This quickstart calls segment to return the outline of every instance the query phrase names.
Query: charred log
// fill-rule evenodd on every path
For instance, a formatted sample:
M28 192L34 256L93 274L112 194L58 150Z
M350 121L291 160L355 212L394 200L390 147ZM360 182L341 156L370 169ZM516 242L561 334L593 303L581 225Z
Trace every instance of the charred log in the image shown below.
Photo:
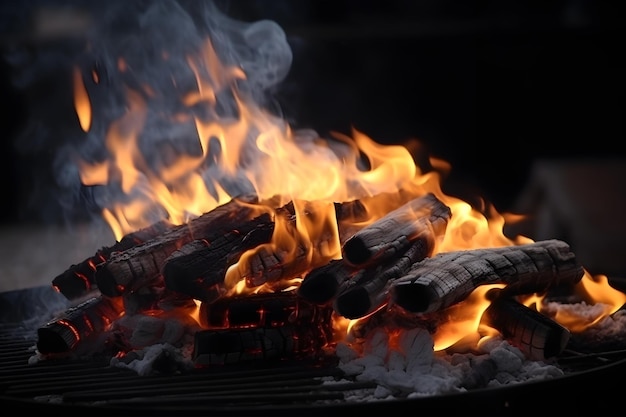
M135 246L143 243L160 235L174 226L169 221L163 220L143 229L125 235L122 239L111 246L101 248L92 256L77 264L72 265L65 271L52 280L52 285L69 300L75 300L98 290L95 277L97 266L105 262L115 253L122 252Z
M434 195L430 193L414 199L387 214L373 223L358 231L343 244L342 248L343 260L355 266L366 266L374 263L379 264L397 256L408 248L412 242L423 236L424 232L432 228L432 235L439 235L446 227L452 211Z
M224 278L227 268L240 257L242 253L259 245L270 241L274 228L274 222L269 213L265 213L244 223L212 241L204 240L197 240L189 243L170 255L166 261L162 272L166 286L170 289L190 296L204 302L211 302L223 294L219 284L223 283Z
M43 354L58 354L78 351L79 345L84 345L87 341L95 339L109 328L111 324L124 312L120 300L112 299L100 295L89 299L67 310L61 315L38 329L37 350Z
M323 328L327 325L330 329L331 323L321 323L317 326L300 326L292 324L287 324L277 327L204 330L195 333L193 359L196 366L229 365L234 365L252 361L275 362L281 360L294 360L317 359L321 357L325 345L331 341L328 337L329 329Z
M213 240L259 214L261 207L251 205L258 200L255 196L245 196L241 198L235 198L224 204L190 221L186 224L178 226L142 244L133 247L123 252L114 254L109 260L99 265L95 276L98 287L103 294L111 297L118 296L152 283L162 277L161 271L166 261L173 252L194 240L199 239Z
M320 304L334 301L337 311L349 318L358 318L370 313L380 306L387 296L385 289L389 281L403 275L411 264L431 255L437 238L444 234L451 211L432 195L428 195L415 199L393 212L357 232L343 244L343 260L331 260L328 264L312 269L304 278L299 289L300 296Z
M547 240L516 246L468 250L442 253L414 264L404 276L394 281L391 288L391 298L390 302L412 313L428 313L442 309L463 300L479 285L501 283L507 284L506 294L543 293L554 287L562 285L576 285L584 275L583 267L577 262L575 254L570 251L570 246L560 240Z
M522 304L510 297L502 296L502 291L499 291L500 295L496 297L497 292L490 290L492 301L481 317L481 324L485 324L499 331L505 339L518 348L531 360L544 360L559 355L565 348L570 338L569 330L537 311Z
M151 285L142 287L135 291L125 293L122 297L125 315L132 315L149 311L169 311L173 310L193 312L197 310L197 305L191 297L171 290L161 285Z
M339 291L341 284L350 279L362 269L350 266L341 259L333 259L328 263L313 269L305 275L298 289L298 294L303 298L311 302L322 305L332 301Z
M288 292L255 294L238 297L228 297L220 299L213 303L202 303L200 310L200 324L206 328L239 328L262 327L280 327L287 324L309 327L315 326L319 323L331 323L332 308L313 304L297 296L293 290Z
M343 282L339 287L338 294L333 303L334 309L338 314L350 319L361 318L381 307L389 301L389 287L394 280L404 275L414 263L422 260L433 252L435 236L430 235L430 229L426 229L418 239L414 240L410 247L398 258L377 267L363 269L352 278Z

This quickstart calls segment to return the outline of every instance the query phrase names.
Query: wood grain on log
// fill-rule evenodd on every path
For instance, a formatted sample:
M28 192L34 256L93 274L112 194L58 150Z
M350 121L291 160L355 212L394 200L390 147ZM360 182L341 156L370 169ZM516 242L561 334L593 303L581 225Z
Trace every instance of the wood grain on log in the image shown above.
M122 252L156 237L173 227L173 226L168 220L163 220L150 226L125 235L121 240L110 246L101 248L92 256L77 264L72 265L65 271L52 280L52 285L69 300L75 300L98 290L95 277L97 266L105 262L115 253Z
M523 305L513 298L501 295L503 291L499 291L500 295L490 297L492 301L481 317L481 322L499 331L505 339L518 348L531 360L544 360L559 355L565 348L570 338L569 330L538 311ZM499 293L493 292L492 295Z
M252 294L243 296L225 297L211 303L201 303L199 316L200 324L205 328L239 328L262 327L280 327L286 324L293 324L301 326L316 326L320 323L327 323L331 322L332 308L311 303L297 296L294 290L285 292Z
M357 318L370 313L381 305L387 296L386 287L388 282L403 275L412 263L419 261L432 254L436 240L444 235L451 212L432 193L413 200L386 216L358 231L343 244L343 259L336 260L310 271L304 278L299 289L300 295L314 302L323 303L334 301L336 310L347 318ZM352 261L347 260L345 256L351 257ZM354 263L358 259L365 261Z
M366 266L373 263L379 264L396 256L400 253L404 252L411 243L422 236L425 228L430 228L434 230L433 235L439 235L446 227L452 211L433 194L430 193L414 199L394 210L358 231L343 244L342 251L343 259L350 264L357 266Z
M434 256L415 263L405 275L392 283L390 302L412 313L427 313L443 309L464 299L477 287L484 284L499 283L507 284L506 294L543 293L554 287L561 285L575 285L584 276L584 269L577 261L568 244L559 240L546 240L523 245L469 250L440 253Z
M37 350L43 354L76 353L80 348L85 349L87 342L96 338L109 328L112 323L123 314L123 306L121 300L113 299L99 295L88 299L68 309L62 314L38 329Z
M166 287L170 289L190 296L204 302L210 302L223 293L219 288L224 279L227 268L238 259L242 253L259 245L270 241L274 228L274 221L269 213L264 213L248 221L243 222L234 229L211 241L205 239L192 241L171 254L165 262L162 271Z
M260 214L262 207L253 205L258 199L254 196L244 196L239 198L233 198L228 202L190 221L186 224L177 226L150 240L120 253L113 254L110 259L98 266L95 277L98 287L102 293L108 296L119 296L125 293L149 284L162 277L161 272L163 265L172 253L186 244L197 239L205 239L210 241L235 228L251 218Z

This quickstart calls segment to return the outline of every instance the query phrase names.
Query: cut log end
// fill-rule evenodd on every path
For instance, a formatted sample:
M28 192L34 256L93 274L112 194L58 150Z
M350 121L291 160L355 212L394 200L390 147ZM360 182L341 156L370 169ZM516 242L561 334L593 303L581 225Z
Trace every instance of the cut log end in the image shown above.
M105 268L98 268L96 276L96 280L97 286L101 293L106 296L111 297L116 297L121 296L125 292L123 287L117 283L115 275L109 269Z
M330 273L321 273L317 275L315 281L303 279L297 291L299 296L315 304L324 304L330 301L335 295L339 287L339 284L334 274L329 272Z
M335 299L334 306L335 311L342 316L349 319L357 319L363 317L369 313L372 306L370 300L369 294L366 288L360 287L342 294Z
M391 300L393 304L399 306L406 311L412 313L424 313L431 309L433 301L437 299L437 295L430 287L409 285L411 283L397 282L395 284L395 291L392 291L392 296Z
M356 237L353 237L345 242L343 250L343 256L346 261L353 265L360 265L366 263L374 254L368 246L365 241Z

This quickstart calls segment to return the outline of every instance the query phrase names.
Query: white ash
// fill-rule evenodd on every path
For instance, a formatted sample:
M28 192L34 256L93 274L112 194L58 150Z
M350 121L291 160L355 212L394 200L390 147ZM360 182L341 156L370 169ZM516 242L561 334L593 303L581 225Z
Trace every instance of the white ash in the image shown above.
M111 366L130 369L142 376L150 375L161 372L162 367L167 369L164 370L169 373L177 371L191 370L194 366L189 349L174 346L168 343L161 343L149 346L143 349L135 350L121 359L116 357L112 358L110 362Z
M434 343L430 334L426 329L416 328L404 331L396 342L390 343L389 333L383 328L374 331L360 344L339 343L336 350L339 361L339 368L345 372L346 377L359 381L376 382L377 388L368 390L361 390L346 397L347 401L381 400L432 396L467 391L468 381L477 376L485 380L484 386L495 386L525 382L530 380L552 378L561 376L565 373L557 366L547 361L529 361L520 350L499 338L492 338L480 344L478 353L460 353L450 354L440 353L433 350ZM477 365L485 361L491 361L487 371L476 371ZM327 385L338 381L326 380Z
M565 313L571 317L575 317L577 322L593 324L581 333L574 334L573 338L583 345L600 347L605 346L621 347L626 346L624 339L626 332L626 310L622 308L618 310L613 314L604 316L611 307L603 303L589 304L583 302L567 304L563 304L556 302L549 302L542 305L542 313L553 317L560 313Z

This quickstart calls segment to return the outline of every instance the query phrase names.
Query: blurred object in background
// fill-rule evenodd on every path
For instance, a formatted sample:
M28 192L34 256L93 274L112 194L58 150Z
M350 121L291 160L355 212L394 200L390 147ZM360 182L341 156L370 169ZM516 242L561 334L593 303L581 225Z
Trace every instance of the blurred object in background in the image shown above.
M609 159L578 158L574 159L539 159L533 164L527 186L523 189L515 206L515 212L529 215L528 219L511 230L530 237L535 240L560 239L568 242L585 268L593 274L626 277L626 187L624 183L626 176L626 159Z

